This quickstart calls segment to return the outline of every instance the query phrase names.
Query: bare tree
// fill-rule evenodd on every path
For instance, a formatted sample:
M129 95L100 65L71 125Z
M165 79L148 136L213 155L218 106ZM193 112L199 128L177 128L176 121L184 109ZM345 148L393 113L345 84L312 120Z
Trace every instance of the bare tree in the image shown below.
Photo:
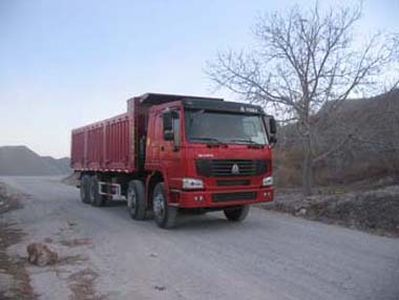
M258 46L247 53L230 51L219 53L214 61L208 62L207 74L218 86L226 88L253 103L261 104L268 110L273 110L280 122L295 122L302 141L304 160L302 165L304 194L309 195L312 191L313 166L339 149L351 135L344 138L338 143L319 153L315 144L315 129L319 119L317 115L321 108L325 114L337 110L341 102L352 95L365 93L382 81L380 76L390 65L394 57L394 39L382 33L376 33L364 43L358 43L354 35L354 27L361 17L361 6L332 8L321 14L317 2L312 9L304 11L295 5L288 13L277 13L258 18L253 31Z

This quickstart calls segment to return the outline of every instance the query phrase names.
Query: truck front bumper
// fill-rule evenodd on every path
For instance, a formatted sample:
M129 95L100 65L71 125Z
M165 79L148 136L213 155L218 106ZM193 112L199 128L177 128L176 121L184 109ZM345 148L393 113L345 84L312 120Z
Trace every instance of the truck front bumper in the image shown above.
M190 191L172 190L170 193L170 199L169 204L173 206L184 208L220 208L232 206L246 205L273 201L274 193L272 186L271 187L255 189L250 190L246 189L223 191L224 192L214 191Z

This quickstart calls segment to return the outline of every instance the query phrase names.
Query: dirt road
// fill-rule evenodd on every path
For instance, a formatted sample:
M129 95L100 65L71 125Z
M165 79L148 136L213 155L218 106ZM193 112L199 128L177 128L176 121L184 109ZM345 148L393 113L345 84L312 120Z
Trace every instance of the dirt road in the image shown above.
M332 299L399 299L399 240L376 236L335 226L322 224L256 208L252 209L247 220L241 224L229 224L219 212L199 217L184 217L176 229L169 231L158 229L152 221L136 222L131 220L124 206L95 208L80 202L78 190L60 183L58 178L8 177L0 180L29 196L23 199L24 208L9 213L5 218L17 222L27 234L23 242L13 246L9 251L23 256L26 244L32 241L46 241L64 257L64 261L55 267L28 267L33 289L44 299L67 299L71 297L84 299L83 295L88 294L92 297L111 299Z

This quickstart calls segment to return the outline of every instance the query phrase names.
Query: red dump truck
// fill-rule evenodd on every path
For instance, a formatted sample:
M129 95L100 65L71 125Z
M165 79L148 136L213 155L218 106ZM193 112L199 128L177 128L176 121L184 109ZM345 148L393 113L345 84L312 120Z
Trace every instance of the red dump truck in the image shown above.
M250 204L273 201L272 155L271 148L275 142L276 125L273 117L265 114L259 106L234 102L227 102L222 99L190 96L148 93L141 96L132 98L127 101L127 112L108 119L72 130L71 165L79 179L81 201L99 207L112 200L125 200L131 217L136 220L144 220L149 215L153 215L158 226L162 228L170 228L174 226L176 217L179 213L199 214L222 209L227 219L231 221L241 221L247 216Z

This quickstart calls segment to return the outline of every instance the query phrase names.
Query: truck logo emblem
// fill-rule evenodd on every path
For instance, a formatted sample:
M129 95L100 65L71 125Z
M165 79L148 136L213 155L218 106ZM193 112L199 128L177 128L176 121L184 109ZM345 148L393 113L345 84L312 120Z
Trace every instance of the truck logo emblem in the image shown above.
M235 163L232 167L231 172L233 174L238 174L240 173L239 166L236 164Z

